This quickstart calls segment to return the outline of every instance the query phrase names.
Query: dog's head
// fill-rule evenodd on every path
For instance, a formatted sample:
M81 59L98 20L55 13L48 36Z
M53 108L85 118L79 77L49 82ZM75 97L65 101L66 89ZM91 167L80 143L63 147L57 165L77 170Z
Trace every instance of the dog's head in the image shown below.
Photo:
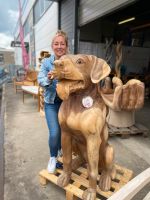
M57 78L59 81L57 85L57 92L60 97L60 98L64 100L68 98L70 94L79 90L87 88L90 84L96 84L109 75L110 71L110 67L108 65L104 60L92 55L85 55L79 54L77 55L68 55L62 56L60 60L56 60L54 63L55 67L53 73L54 78Z

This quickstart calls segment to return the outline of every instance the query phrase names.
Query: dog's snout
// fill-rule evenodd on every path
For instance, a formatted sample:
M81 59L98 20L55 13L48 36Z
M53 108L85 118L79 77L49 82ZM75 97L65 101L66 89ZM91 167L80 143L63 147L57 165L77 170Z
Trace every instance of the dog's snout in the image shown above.
M63 68L64 66L64 65L63 61L57 60L55 62L54 60L54 64L56 67Z

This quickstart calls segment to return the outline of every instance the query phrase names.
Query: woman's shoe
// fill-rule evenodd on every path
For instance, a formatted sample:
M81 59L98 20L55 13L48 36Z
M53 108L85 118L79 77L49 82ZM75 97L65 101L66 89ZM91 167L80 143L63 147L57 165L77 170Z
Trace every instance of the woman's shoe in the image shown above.
M56 170L56 157L50 157L47 168L49 174L50 173L54 173Z
M56 166L57 169L63 169L63 163L61 163L57 161Z

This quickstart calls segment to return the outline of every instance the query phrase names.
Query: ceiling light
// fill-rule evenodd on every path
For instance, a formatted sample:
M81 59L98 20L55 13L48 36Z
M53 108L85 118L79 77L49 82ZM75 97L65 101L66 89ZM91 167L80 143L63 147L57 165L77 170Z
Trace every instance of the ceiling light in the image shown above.
M125 23L129 22L130 21L135 20L135 17L131 17L133 18L129 18L125 20L118 22L119 25Z

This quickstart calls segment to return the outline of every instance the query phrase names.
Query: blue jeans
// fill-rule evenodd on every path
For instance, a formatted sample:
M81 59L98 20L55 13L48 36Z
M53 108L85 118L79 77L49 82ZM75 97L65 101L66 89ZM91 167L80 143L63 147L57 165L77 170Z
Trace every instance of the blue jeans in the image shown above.
M49 141L48 139L50 152L51 157L57 157L58 150L62 149L61 148L61 132L58 120L58 114L59 108L61 104L61 102L56 102L58 101L54 102L54 104L50 104L45 102L45 113L47 124L49 131Z

